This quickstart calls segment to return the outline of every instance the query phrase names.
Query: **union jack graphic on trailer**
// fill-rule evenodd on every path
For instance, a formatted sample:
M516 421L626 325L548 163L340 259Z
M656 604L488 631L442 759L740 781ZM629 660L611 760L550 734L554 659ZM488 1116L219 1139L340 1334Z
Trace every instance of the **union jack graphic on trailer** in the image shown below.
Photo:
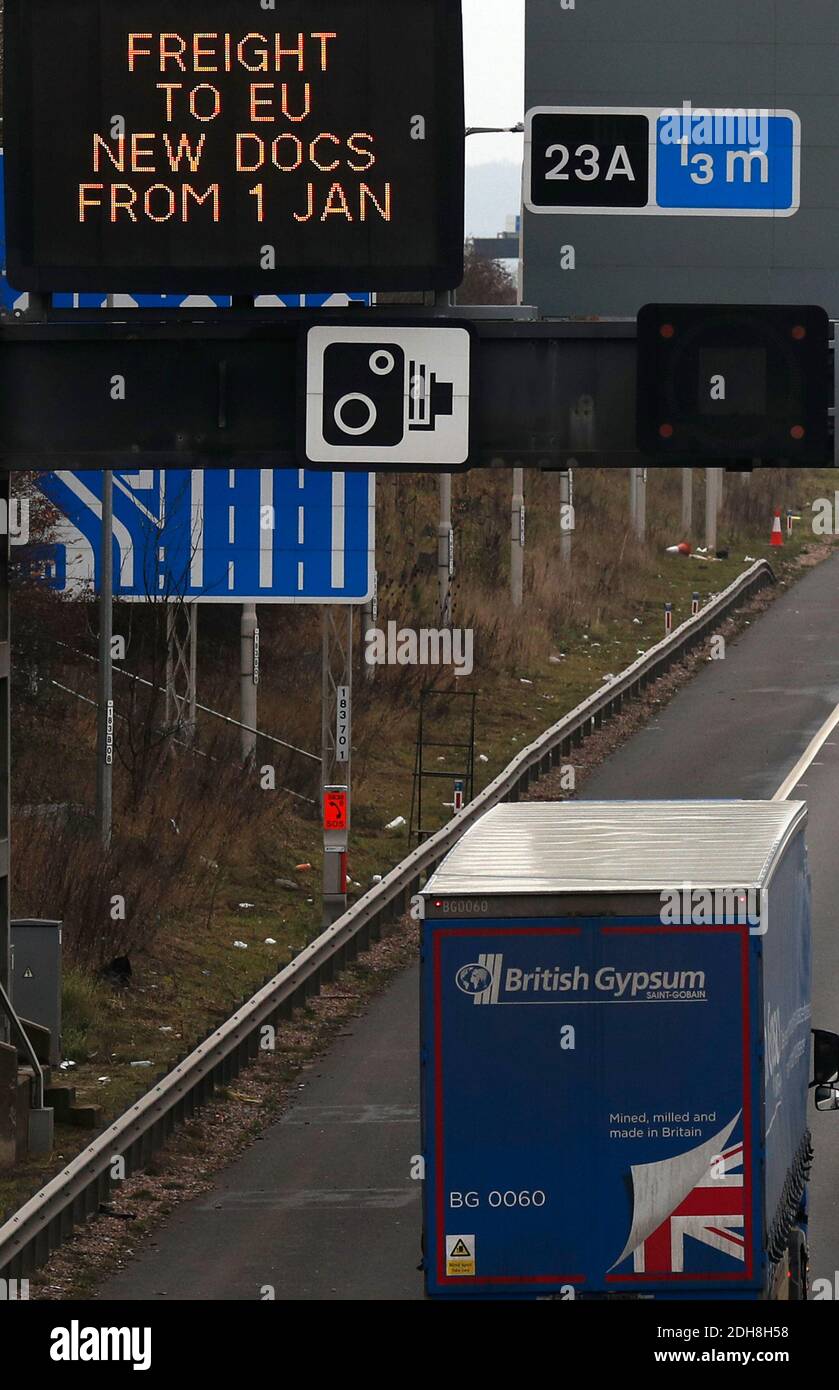
M687 1237L743 1263L746 1255L746 1194L744 1182L744 1142L729 1142L740 1118L739 1112L723 1130L701 1145L674 1157L656 1163L632 1166L631 1174L634 1202L632 1229L623 1251L613 1270L631 1255L635 1274L666 1275L685 1273Z
M685 1237L690 1237L742 1261L745 1253L744 1224L743 1146L741 1142L725 1151L713 1161L703 1178L666 1220L633 1253L633 1268L638 1273L684 1272Z

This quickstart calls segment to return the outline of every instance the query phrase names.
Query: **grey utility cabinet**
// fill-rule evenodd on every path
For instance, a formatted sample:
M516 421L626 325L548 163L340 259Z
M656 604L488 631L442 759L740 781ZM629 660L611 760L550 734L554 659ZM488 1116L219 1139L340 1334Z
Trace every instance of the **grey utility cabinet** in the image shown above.
M16 1012L23 1018L50 1030L50 1065L57 1066L61 1060L62 933L62 922L57 920L13 919L10 924L13 965L12 978L12 1001Z

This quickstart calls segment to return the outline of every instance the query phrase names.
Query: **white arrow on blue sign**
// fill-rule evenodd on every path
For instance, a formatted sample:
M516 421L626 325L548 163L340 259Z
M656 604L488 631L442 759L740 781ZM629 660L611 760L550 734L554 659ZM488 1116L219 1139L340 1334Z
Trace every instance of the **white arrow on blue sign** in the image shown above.
M375 475L367 473L326 473L284 469L186 470L114 472L114 593L130 601L183 600L200 602L364 603L373 595L375 565ZM101 560L102 472L60 471L39 476L38 485L61 513L52 544L38 547L31 561L51 587L68 593L98 587Z

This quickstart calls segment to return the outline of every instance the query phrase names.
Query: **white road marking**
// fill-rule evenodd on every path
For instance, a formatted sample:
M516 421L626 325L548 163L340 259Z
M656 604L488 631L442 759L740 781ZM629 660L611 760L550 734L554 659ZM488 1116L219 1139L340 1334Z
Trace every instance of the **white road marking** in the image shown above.
M334 590L341 590L345 584L345 531L346 521L345 474L341 472L332 472L332 536L331 583Z
M113 533L119 554L119 569L120 583L128 589L134 586L134 551L132 535L128 528L115 514L113 520ZM102 518L102 501L70 471L58 470L55 475L83 504L101 524Z
M775 801L783 801L789 798L790 794L799 783L802 777L813 763L817 755L826 744L830 734L839 726L839 704L837 706L811 741L801 758L771 799Z
M191 537L190 582L193 588L202 588L204 583L204 473L202 469L191 470Z
M274 527L263 527L260 523L260 588L271 588L273 584ZM260 508L270 508L273 517L274 497L274 475L272 469L262 469L260 473Z

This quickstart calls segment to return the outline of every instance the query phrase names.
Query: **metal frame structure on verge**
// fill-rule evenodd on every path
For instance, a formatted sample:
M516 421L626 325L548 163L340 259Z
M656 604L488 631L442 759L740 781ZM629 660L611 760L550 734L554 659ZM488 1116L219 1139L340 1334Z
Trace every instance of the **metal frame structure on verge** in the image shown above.
M166 726L169 731L180 736L183 742L191 746L195 739L197 711L196 705L198 605L179 602L167 606L166 712Z
M474 794L474 774L477 691L443 691L430 687L425 687L420 694L419 712L408 841L409 846L413 845L415 839L420 844L431 833L425 829L423 822L423 779L464 780L464 804L468 803ZM471 701L469 739L465 741L426 741L425 736L426 705L434 698L444 700L463 698ZM466 751L466 768L427 769L424 762L424 751L431 748Z

